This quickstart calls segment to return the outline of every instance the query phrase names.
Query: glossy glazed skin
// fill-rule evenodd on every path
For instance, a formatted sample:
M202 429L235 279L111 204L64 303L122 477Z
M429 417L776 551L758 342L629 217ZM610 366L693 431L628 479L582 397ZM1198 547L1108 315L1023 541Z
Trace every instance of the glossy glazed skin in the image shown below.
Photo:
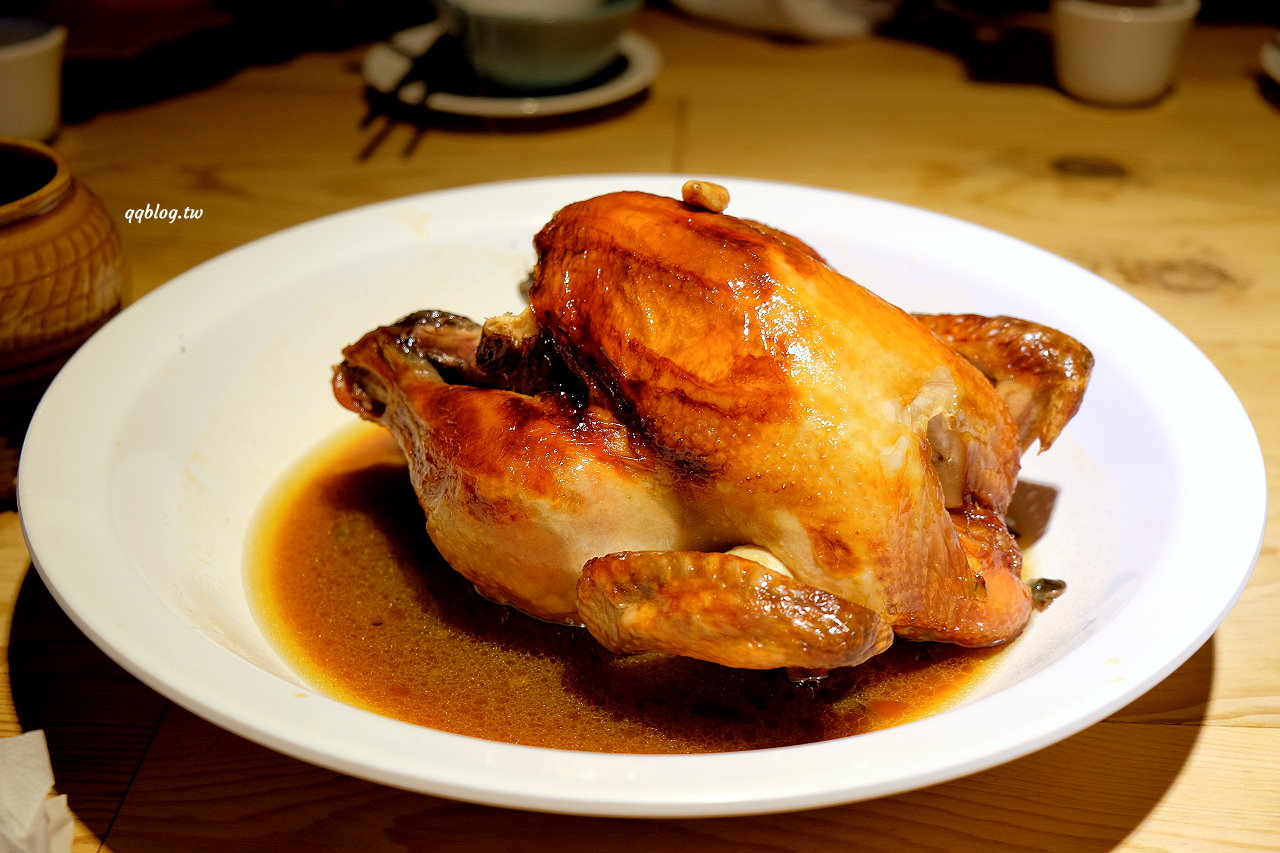
M345 406L390 428L406 452L431 537L446 559L484 594L541 618L582 624L614 651L678 653L737 667L817 671L856 664L886 648L894 635L983 647L1017 637L1032 611L1018 548L1002 521L1016 482L1025 433L1048 445L1078 404L1088 375L1084 347L1059 333L1009 318L914 318L836 272L798 238L699 205L640 193L615 193L567 206L539 234L529 310L476 324L428 311L372 332L347 349L334 377L335 394ZM1032 328L1070 348L1078 362L1063 371L1051 346L1032 365L1009 365Z

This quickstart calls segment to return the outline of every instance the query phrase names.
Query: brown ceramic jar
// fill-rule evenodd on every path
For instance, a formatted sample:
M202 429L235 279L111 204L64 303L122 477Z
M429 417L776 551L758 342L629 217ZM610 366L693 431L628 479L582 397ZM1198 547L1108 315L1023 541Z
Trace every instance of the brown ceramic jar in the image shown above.
M73 175L57 151L33 140L0 137L0 500L12 497L12 470L16 464L17 448L36 402L48 382L76 348L120 309L125 282L120 238L101 202Z
M30 140L0 137L0 388L53 374L65 359L120 307L124 280L119 236L100 201L72 175L67 165L51 147Z

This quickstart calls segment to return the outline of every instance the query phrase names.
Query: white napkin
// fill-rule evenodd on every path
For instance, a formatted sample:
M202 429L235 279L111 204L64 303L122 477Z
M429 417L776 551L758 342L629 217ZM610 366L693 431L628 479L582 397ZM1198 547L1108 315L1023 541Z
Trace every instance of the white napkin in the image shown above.
M66 853L71 850L74 826L65 795L49 797L54 781L46 740L42 731L36 730L14 737L0 738L0 853Z

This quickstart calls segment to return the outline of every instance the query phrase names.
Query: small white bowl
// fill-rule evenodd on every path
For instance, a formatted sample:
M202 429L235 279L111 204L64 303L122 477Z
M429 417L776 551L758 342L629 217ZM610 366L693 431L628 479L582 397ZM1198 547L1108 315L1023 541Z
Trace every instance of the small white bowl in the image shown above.
M1100 105L1121 107L1149 105L1161 99L1173 85L1185 35L1200 8L1200 0L1166 0L1128 5L1110 0L1053 0L1051 7L1056 75L1063 90L1081 100Z
M546 91L581 83L606 68L619 55L618 41L643 0L434 0L437 11L449 32L460 40L469 61L479 76L518 93Z

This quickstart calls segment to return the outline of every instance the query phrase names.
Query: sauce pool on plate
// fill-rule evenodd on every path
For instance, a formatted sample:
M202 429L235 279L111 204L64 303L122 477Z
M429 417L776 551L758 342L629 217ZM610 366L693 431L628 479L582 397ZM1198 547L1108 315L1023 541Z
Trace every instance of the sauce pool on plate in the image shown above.
M265 504L251 540L248 583L255 611L269 638L303 678L334 698L393 718L454 733L524 745L604 752L655 753L719 752L778 747L856 735L918 719L948 707L979 679L997 650L967 650L944 644L897 642L888 651L857 667L838 670L814 686L793 684L781 671L736 670L695 660L654 654L620 657L602 648L584 629L545 623L484 599L436 553L429 540L402 455L382 428L361 423L322 445L289 473Z

